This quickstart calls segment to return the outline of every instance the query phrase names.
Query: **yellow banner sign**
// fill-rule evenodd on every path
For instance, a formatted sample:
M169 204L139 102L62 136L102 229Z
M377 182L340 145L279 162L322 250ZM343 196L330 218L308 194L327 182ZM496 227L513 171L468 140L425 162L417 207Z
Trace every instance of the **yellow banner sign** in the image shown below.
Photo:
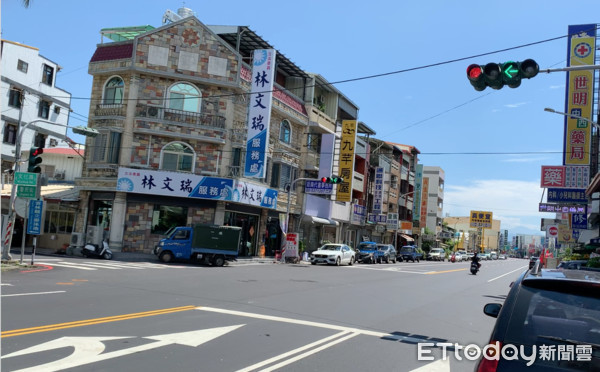
M591 136L591 124L589 121L571 117L567 117L566 120L564 163L566 165L590 165ZM580 117L591 120L593 100L594 92L593 93L594 80L593 71L573 71L569 72L567 95L567 113ZM594 65L594 59L595 37L581 37L573 36L570 41L570 66L587 65Z
M470 211L470 228L492 228L493 213L486 211Z
M342 177L344 181L340 184L338 184L336 201L350 202L352 197L352 184L353 176L354 158L357 124L357 120L344 120L342 123L342 130L340 148L340 154L338 170L338 176Z

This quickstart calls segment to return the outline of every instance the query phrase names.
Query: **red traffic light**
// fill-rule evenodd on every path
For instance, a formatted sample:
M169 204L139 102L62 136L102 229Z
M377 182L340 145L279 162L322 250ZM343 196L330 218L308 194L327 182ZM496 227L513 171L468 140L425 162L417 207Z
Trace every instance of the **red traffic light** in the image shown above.
M469 65L467 69L467 74L469 79L478 79L483 73L483 71L480 65L472 64L473 65Z
M322 177L321 180L321 182L326 183L328 182L328 177Z
M32 147L32 151L33 150L30 155L31 156L37 156L43 154L43 148L35 148L35 149L34 151Z

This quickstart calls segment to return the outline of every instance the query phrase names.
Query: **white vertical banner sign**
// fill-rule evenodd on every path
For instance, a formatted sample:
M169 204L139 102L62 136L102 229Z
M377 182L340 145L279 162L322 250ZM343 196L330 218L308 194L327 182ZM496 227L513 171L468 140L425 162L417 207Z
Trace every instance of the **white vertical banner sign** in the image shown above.
M269 139L269 125L270 121L274 80L276 51L273 49L263 49L259 50L254 50L252 76L252 84L249 110L246 154L244 172L244 177L259 178L264 178L266 173L266 155Z

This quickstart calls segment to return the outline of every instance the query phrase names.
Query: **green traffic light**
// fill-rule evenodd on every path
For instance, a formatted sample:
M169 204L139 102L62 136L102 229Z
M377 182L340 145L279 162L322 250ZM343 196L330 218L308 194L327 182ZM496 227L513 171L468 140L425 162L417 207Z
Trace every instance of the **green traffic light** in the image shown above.
M521 82L520 65L518 62L508 61L510 62L505 62L502 66L503 80L505 84L512 88L516 88L516 87L520 86Z

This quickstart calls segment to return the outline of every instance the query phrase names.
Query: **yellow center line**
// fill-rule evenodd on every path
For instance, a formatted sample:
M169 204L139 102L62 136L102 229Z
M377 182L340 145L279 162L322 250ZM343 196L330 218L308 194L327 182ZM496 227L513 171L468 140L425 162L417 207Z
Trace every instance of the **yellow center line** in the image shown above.
M430 274L428 275L435 274L447 273L450 272L464 271L468 270L466 268L463 268L459 269L455 269L442 271L438 271L428 272L424 274Z
M197 306L185 306L180 307L128 314L106 317L63 323L54 324L42 326L5 331L1 333L1 338L17 336L35 333L46 332L64 329L91 325L112 322L151 316L166 314L184 311L193 310L197 308Z
M74 283L70 282L58 282L55 284L60 285L74 285Z

